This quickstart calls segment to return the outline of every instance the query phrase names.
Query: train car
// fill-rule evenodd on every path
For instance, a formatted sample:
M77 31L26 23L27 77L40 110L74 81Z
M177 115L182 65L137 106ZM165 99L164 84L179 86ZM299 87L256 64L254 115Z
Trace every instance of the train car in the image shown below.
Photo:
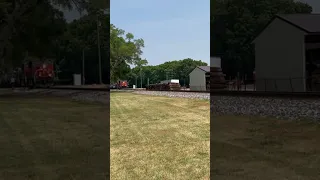
M54 85L54 79L55 75L54 71L54 67L53 63L47 62L31 62L31 61L23 65L24 66L23 69L24 69L23 73L25 81L24 82L25 84L23 85L34 88L37 87L50 87Z

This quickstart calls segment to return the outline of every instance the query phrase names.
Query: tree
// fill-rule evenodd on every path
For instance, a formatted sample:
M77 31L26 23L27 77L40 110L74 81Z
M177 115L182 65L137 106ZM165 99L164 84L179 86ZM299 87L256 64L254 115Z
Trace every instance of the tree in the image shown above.
M134 39L134 38L133 34L129 33L125 33L125 31L116 27L112 24L110 26L110 77L111 81L116 81L120 78L119 75L119 71L121 70L121 66L125 65L126 64L132 65L136 65L140 63L141 61L140 57L143 53L142 48L144 47L144 43L143 39Z
M61 35L64 30L66 23L62 12L52 7L51 3L42 2L44 3L39 4L39 8L37 8L27 16L20 18L18 22L14 25L14 31L11 35L10 40L9 38L7 44L2 50L1 62L0 66L2 67L16 67L20 65L27 55L42 57L52 57L53 41ZM3 26L5 26L4 22Z
M82 73L82 53L83 47L85 52L85 77L87 83L98 83L99 76L98 71L98 59L97 34L96 21L92 21L96 14L90 12L79 19L67 24L66 30L62 36L58 39L56 48L59 67L61 71L61 79L68 79L72 78L72 74L77 73ZM100 31L101 52L102 60L102 76L103 82L107 83L109 78L109 68L108 63L109 59L108 55L109 51L109 29L105 28L101 28ZM101 27L108 27L109 23L109 19L108 15L99 17L101 20ZM64 63L59 64L60 61Z
M213 55L222 56L222 63L223 71L229 76L236 76L239 71L242 75L246 74L251 75L254 67L254 49L251 43L256 34L258 34L273 17L277 14L306 13L312 13L312 7L305 3L292 0L262 0L258 1L248 0L211 0L212 7L210 20L212 25L211 32L211 44Z
M4 66L4 57L6 54L6 48L14 46L11 44L10 46L10 41L16 33L19 34L21 30L19 27L23 26L23 23L28 21L28 20L32 19L35 12L41 10L43 7L43 5L56 5L71 9L73 7L80 9L86 9L93 8L98 9L102 11L110 7L109 6L110 0L104 2L97 0L30 0L26 1L10 0L2 0L0 3L0 15L1 19L0 26L0 66ZM39 17L44 17L43 15Z

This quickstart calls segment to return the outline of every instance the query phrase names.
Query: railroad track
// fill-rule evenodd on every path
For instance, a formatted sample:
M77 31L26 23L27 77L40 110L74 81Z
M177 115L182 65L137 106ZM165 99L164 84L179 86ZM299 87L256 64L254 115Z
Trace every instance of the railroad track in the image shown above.
M106 92L111 90L108 88L103 88L99 87L101 88L93 87L51 87L49 88L38 88L41 89L46 89L51 90L49 89L58 90L76 90L91 91L104 91Z
M185 90L144 90L147 91L155 91L170 92L179 92L194 93L210 93L210 91L199 91Z
M171 92L177 92L196 93L210 93L211 96L229 96L248 97L266 97L284 98L304 98L302 99L311 98L316 99L320 98L320 92L277 92L257 91L238 91L220 90L204 91L198 91L178 90L161 90L160 91ZM146 90L149 91L159 91L159 90Z
M272 92L264 91L232 91L218 90L214 90L210 92L211 97L212 96L240 96L245 97L243 96L252 97L267 97L286 98L304 98L302 99L311 98L316 99L320 98L320 92L276 92L270 91Z

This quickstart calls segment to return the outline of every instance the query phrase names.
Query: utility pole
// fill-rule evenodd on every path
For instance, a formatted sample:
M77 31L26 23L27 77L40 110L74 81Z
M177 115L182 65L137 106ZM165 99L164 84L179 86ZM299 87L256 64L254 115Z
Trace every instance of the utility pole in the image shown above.
M85 85L85 52L83 47L82 52L82 77L83 85Z
M102 84L102 79L101 64L101 57L100 42L100 37L99 28L101 25L100 21L99 20L97 15L97 34L98 38L97 36L98 44L98 49L99 65L99 83Z
M82 47L82 84L85 85L85 49L86 48ZM80 17L81 19L82 15L82 11L79 11Z
M140 81L141 87L139 88L142 88L142 68L140 66L140 77L141 83Z
M137 86L135 87L138 87L137 82L137 76L135 76L136 81L135 85Z

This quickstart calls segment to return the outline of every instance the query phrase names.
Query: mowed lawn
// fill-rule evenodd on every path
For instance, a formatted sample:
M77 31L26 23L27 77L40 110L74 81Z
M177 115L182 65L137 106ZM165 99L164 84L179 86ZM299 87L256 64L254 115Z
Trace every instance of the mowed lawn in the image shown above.
M107 162L108 142L109 138L107 134L108 111L107 105L97 104L89 104L73 102L67 98L63 99L59 98L28 98L6 97L0 97L0 179L3 180L51 180L74 179L78 180L87 179L103 180L106 179L108 168Z
M211 121L213 129L212 130L212 162L213 168L211 173L212 179L227 180L245 180L249 179L256 180L283 180L287 179L292 180L320 180L320 125L315 123L306 121L302 122L283 120L278 120L269 118L224 116L213 116Z
M203 180L209 179L210 165L209 150L210 152L210 112L209 101L188 99L141 95L129 93L111 93L110 115L111 121L111 133L110 137L111 141L111 180L118 180L130 179L139 180L153 180L151 179L166 180L194 180L198 179Z

